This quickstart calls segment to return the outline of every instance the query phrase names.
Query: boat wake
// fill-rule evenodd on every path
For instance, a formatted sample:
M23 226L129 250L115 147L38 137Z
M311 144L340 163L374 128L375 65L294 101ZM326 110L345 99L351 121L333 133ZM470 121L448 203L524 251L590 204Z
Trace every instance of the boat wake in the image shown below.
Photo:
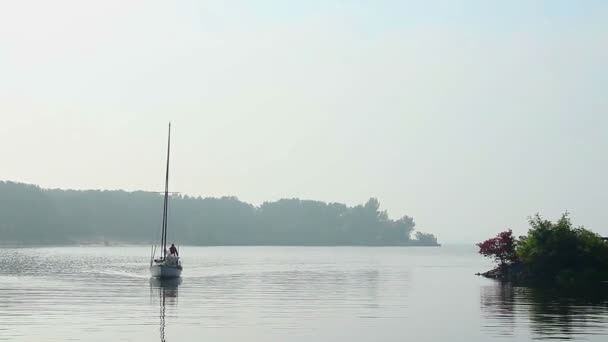
M92 272L90 273L92 273L100 275L109 276L114 276L126 278L142 279L146 279L150 277L147 274L137 273L125 271L113 270L96 270Z

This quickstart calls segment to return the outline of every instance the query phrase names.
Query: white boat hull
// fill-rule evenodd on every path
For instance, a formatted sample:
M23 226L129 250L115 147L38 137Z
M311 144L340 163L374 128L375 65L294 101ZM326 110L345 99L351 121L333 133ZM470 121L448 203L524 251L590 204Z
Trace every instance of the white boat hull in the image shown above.
M160 265L158 264L150 266L150 272L152 277L159 278L177 278L181 276L182 270L181 266Z

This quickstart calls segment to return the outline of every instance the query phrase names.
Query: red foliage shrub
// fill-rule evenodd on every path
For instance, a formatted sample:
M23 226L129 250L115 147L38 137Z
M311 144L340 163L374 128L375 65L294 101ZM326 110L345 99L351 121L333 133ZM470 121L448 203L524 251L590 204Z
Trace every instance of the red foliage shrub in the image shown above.
M486 257L494 258L495 261L499 263L499 267L510 264L518 260L515 249L516 245L516 241L510 229L500 233L496 236L476 245L480 248L479 253Z

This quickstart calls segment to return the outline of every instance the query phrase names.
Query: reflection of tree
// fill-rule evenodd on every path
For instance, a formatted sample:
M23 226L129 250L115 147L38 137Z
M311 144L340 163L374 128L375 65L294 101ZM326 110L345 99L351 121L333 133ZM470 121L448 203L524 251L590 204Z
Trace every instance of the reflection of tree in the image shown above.
M588 334L595 332L608 334L607 324L608 304L608 298L602 289L587 289L583 291L566 293L554 290L538 289L529 289L523 291L521 301L528 304L530 309L531 328L534 335L541 339L573 339L573 335Z
M165 309L167 304L172 305L177 305L178 287L181 283L181 278L171 279L160 279L152 278L150 282L151 290L151 294L158 291L160 314L159 312L160 322L160 341L165 342Z
M515 315L514 311L515 307L515 297L514 288L507 284L497 283L494 285L481 287L480 298L481 308L490 322L484 328L491 329L500 329L495 334L503 336L512 336L515 325Z
M493 285L482 287L480 299L482 311L487 321L485 328L497 335L512 335L516 325L516 318L522 316L529 319L531 333L535 339L554 339L566 340L573 339L576 335L595 334L608 334L608 294L605 288L587 289L576 292L568 292L546 289L536 289L520 287L513 287L507 284L497 283Z

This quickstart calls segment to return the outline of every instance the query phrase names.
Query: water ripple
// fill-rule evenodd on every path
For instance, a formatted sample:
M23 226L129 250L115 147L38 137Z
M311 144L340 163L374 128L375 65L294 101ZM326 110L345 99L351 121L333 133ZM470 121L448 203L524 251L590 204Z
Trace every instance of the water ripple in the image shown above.
M406 339L426 341L464 340L469 341L552 339L583 339L603 342L608 334L607 302L600 298L580 299L535 292L530 289L505 287L470 275L483 267L474 253L442 249L392 248L303 248L291 247L237 248L186 248L184 277L172 283L148 278L148 247L120 247L31 248L7 249L0 257L0 340L87 341L129 340L134 341L166 340L197 341L204 339L217 340L288 341L400 341Z

